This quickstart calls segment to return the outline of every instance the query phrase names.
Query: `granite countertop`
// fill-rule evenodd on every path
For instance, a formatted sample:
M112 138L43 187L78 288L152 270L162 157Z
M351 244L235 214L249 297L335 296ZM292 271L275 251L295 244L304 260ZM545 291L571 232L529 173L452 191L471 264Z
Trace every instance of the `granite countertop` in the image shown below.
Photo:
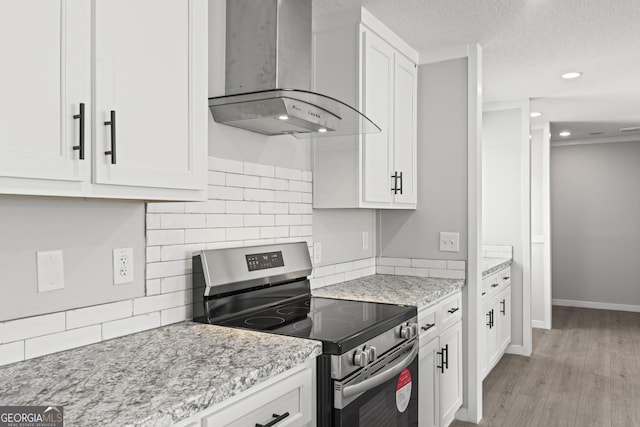
M188 322L183 322L59 353L0 367L0 405L64 405L65 424L76 426L119 425L138 426L165 426L187 418L322 353L321 343L303 339Z
M376 274L353 280L312 290L312 294L316 296L397 304L414 305L419 309L461 289L465 285L465 280L459 279L430 278L409 276Z
M503 258L482 258L482 269L483 271L482 276L483 278L493 273L501 270L512 264L512 258Z

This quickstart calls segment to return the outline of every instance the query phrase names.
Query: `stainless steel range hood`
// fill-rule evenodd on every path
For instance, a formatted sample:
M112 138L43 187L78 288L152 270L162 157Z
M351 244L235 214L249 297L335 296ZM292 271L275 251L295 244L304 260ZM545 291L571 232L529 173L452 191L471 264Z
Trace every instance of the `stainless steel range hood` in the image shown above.
M381 131L371 120L350 106L334 98L311 92L311 0L226 0L226 73L225 96L209 98L209 106L215 121L266 135L276 135L289 134L298 138L374 133Z

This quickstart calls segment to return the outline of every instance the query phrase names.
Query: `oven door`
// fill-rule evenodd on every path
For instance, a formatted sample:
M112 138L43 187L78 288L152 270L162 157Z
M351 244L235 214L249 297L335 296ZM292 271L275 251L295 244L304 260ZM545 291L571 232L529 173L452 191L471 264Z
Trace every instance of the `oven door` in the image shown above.
M390 352L370 365L341 381L334 381L334 397L333 426L338 427L416 427L418 423L418 346L417 340L413 340Z

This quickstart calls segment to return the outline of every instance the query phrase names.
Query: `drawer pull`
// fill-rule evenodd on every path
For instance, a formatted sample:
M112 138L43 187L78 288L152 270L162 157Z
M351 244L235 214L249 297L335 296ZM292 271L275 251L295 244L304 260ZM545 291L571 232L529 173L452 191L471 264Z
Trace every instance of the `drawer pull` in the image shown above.
M501 314L506 315L506 299L504 299L501 301L502 307Z
M453 308L449 310L448 309L448 313L452 314L459 310L459 307L455 307L457 308Z
M483 291L482 294L482 296L486 295L486 292Z
M507 280L511 277L508 276L506 276L502 278L504 279L502 280Z
M111 149L103 154L111 156L111 164L116 164L116 114L114 110L110 110L110 121L105 121L103 125L111 127Z
M289 412L286 412L281 415L273 414L271 416L275 418L268 423L263 425L263 424L256 423L254 427L271 427L288 417L290 415Z
M422 327L422 330L426 331L430 329L435 326L435 323L431 324L426 324L426 325Z
M494 288L499 286L499 284L497 283L493 284L492 283L491 287Z
M73 115L73 119L79 119L79 144L72 147L73 151L78 150L79 152L79 159L84 161L85 157L85 104L80 102L79 107L79 114Z

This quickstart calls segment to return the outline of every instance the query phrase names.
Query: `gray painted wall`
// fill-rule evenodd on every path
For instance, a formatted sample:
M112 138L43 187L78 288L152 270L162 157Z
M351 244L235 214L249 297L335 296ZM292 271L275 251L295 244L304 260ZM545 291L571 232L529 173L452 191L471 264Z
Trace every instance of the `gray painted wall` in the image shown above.
M483 239L485 244L513 245L513 263L511 267L512 319L512 345L523 345L522 327L523 287L523 250L522 231L524 226L522 222L522 174L521 170L522 148L520 142L522 133L521 112L519 109L483 112L482 157L482 197Z
M565 146L552 146L550 158L551 194L552 265L553 299L620 304L640 306L640 142L623 142L617 143Z
M0 271L2 275L0 281L0 321L59 311L137 297L144 295L145 253L145 205L141 202L101 201L0 196ZM36 251L45 251L63 249L65 289L38 294L37 287ZM112 279L112 249L134 247L134 283L114 286Z
M430 64L420 65L418 80L418 202L417 209L412 211L380 211L379 246L379 256L466 260L467 256L467 78L467 58ZM439 252L439 235L441 231L460 232L460 252Z

